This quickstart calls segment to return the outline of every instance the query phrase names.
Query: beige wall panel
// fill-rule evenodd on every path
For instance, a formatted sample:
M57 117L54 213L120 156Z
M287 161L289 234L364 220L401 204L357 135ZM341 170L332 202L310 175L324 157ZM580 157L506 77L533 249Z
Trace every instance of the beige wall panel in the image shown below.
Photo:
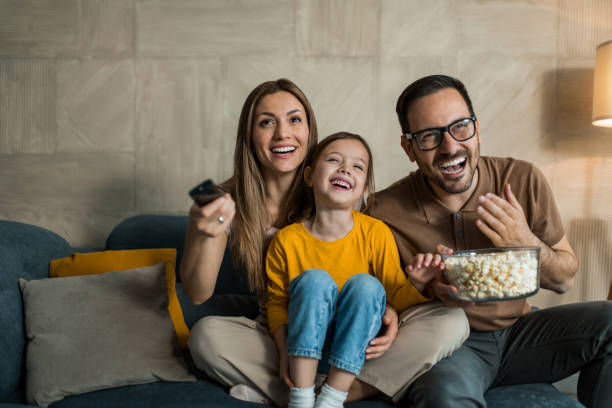
M369 141L377 132L376 125L375 63L373 58L352 58L338 59L316 58L300 60L298 69L300 81L304 87L316 113L320 138L339 131L347 131L360 134Z
M19 1L1 0L0 5L0 56L57 56L74 55L78 52L79 30L79 2L75 0L27 0Z
M234 135L241 107L248 93L261 82L286 77L294 81L307 96L313 107L317 120L320 139L332 133L344 130L358 133L369 139L376 135L375 67L373 58L310 58L297 58L280 61L266 58L250 59L229 59L227 75L229 79L226 89L227 94L226 107L227 116L226 129L232 130L225 133Z
M595 49L597 45L605 41L612 39L612 2L609 0L559 0L559 57L595 57Z
M574 217L583 217L587 207L586 203L591 200L585 196L585 184L584 163L582 159L560 159L548 166L542 166L540 169L544 171L550 184L556 199L557 206L566 226Z
M10 209L0 208L0 219L9 219L16 222L31 224L51 230L65 239L72 247L85 248L104 249L107 236L117 224L127 217L135 214L131 212L108 212L96 210L81 209L77 210L51 210L39 208L35 210L29 209Z
M457 37L459 25L458 14L458 8L462 5L457 6L457 0L438 0L428 1L426 8L421 0L389 0L382 3L380 53L386 56L454 56L460 53L456 46L460 44Z
M609 286L612 281L612 236L612 218L577 218L570 221L566 227L566 233L580 262L573 286L565 293L561 295L542 289L530 302L540 307L545 307L582 301L606 300Z
M51 60L4 58L0 60L0 153L49 153L53 151L55 142L55 100L56 96L55 75L55 62Z
M218 60L186 60L182 61L160 60L145 60L138 63L137 120L136 170L137 196L137 208L141 211L186 211L190 202L187 195L188 189L206 177L221 181L220 165L231 158L223 154L221 131L223 112L222 95L218 86L221 74L221 66Z
M566 234L579 259L579 267L575 283L571 290L560 297L545 292L541 296L543 305L547 306L559 303L568 303L587 300L604 300L612 277L612 217L612 181L609 176L612 172L612 160L608 157L564 157L554 163L549 176L560 212L564 221Z
M70 60L72 61L57 61L57 150L62 151L88 151L99 150L134 151L135 111L135 80L134 63L130 60L111 61L107 60Z
M132 53L134 41L134 5L132 0L86 0L81 3L82 14L80 27L81 27L80 41L83 52L92 55L109 55L124 56Z
M185 214L191 202L186 191L207 176L220 181L232 174L234 144L240 109L248 93L262 81L288 76L305 91L316 111L321 137L343 129L362 134L372 145L378 190L416 169L400 147L395 102L406 85L424 75L442 73L457 76L467 84L481 123L483 153L521 158L536 163L551 183L568 235L582 263L575 287L563 297L544 291L534 299L540 306L603 297L611 279L612 183L612 129L594 128L590 120L595 45L612 37L612 3L608 0L370 0L305 1L297 0L0 0L0 218L33 223L57 231L74 245L102 247L105 236L123 217L144 212Z
M511 55L542 55L555 56L557 51L557 27L558 23L556 1L552 0L533 1L523 0L494 0L490 1L476 0L462 1L456 12L459 20L458 43L462 50L459 55L481 53Z
M604 218L592 218L577 218L572 220L567 229L568 236L579 259L581 260L576 278L576 282L573 289L574 294L579 294L578 300L606 300L609 287L612 280L612 217Z
M463 56L459 58L460 72L472 100L477 118L479 118L481 135L481 154L488 155L518 158L532 162L540 166L549 165L554 159L553 141L555 125L555 78L556 60L545 57L518 57L510 58L502 56Z
M612 231L612 180L609 176L612 172L612 160L609 155L599 156L582 156L580 145L575 145L575 152L558 154L556 161L549 166L547 176L551 184L561 216L564 221L566 234L579 259L579 267L575 283L569 291L561 296L545 290L536 297L537 305L545 307L557 304L589 300L600 300L605 299L609 285L612 280L612 248L610 244Z
M607 157L567 157L555 162L550 178L554 185L555 194L564 199L559 199L557 203L561 212L565 215L564 219L568 222L575 219L594 218L612 219L612 177L612 158Z
M401 147L400 142L401 128L395 110L398 97L409 84L426 75L438 74L457 75L457 57L406 57L402 58L380 58L377 76L377 127L376 138L372 145L373 153L375 157L375 173L377 190L385 187L416 169L416 165L412 164Z
M569 156L612 156L612 129L593 126L591 121L592 113L592 106L594 58L567 59L559 59L557 92L558 104L557 134L555 147L559 153Z
M262 53L269 54L277 52L283 55L292 52L295 43L293 2L285 0L260 0L256 1L242 0L229 1L223 0L163 0L159 1L139 0L137 4L137 51L140 55L151 56L179 56L256 55Z
M95 152L90 153L42 155L34 154L0 155L0 185L4 186L0 192L0 206L3 210L20 212L27 211L85 211L93 214L97 211L123 211L133 208L134 201L133 158L131 154Z
M377 54L379 27L380 0L338 0L334 1L320 0L296 1L296 33L297 49L301 55L334 56L369 56Z
M262 82L284 78L290 79L305 93L312 105L313 96L298 71L300 64L295 58L282 58L253 57L247 58L239 57L227 58L224 88L224 120L223 133L226 138L224 145L228 152L233 150L238 122L242 106L249 93ZM315 111L318 120L319 111Z

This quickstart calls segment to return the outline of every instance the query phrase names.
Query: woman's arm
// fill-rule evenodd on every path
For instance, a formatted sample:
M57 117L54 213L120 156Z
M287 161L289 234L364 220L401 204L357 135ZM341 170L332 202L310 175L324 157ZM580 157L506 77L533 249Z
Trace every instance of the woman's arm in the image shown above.
M289 369L289 364L286 341L287 335L287 325L282 325L275 330L272 334L272 336L276 344L279 356L279 373L280 377L286 385L290 387L294 387L290 374Z
M191 207L189 214L189 223L187 228L184 251L180 266L180 276L190 300L195 304L200 304L208 300L213 294L228 238L226 230L227 226L233 219L235 212L235 205L228 193L203 207L199 207L195 202ZM223 222L218 218L222 217Z

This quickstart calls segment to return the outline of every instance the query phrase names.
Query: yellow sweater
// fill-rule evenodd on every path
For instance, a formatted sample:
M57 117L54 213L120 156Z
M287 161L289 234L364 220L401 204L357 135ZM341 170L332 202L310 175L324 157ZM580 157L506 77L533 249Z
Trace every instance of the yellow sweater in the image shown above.
M289 285L292 280L307 269L321 269L327 271L336 283L339 291L354 274L365 273L373 275L381 282L386 292L387 302L400 312L413 305L431 300L422 295L409 281L401 268L397 246L390 230L382 221L353 210L354 227L346 236L336 241L323 241L316 238L309 233L302 223L295 223L280 230L273 239L268 250L266 260L266 271L269 279L268 286L267 316L270 332L274 332L278 327L287 324L288 318Z

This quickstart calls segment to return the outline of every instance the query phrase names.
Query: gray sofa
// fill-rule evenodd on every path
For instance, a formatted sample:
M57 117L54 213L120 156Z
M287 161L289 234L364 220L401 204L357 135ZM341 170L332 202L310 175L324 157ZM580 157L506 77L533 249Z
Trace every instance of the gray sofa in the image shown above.
M49 261L85 250L73 248L60 236L48 230L32 225L0 220L0 408L27 406L24 399L25 360L26 344L22 299L18 283L19 278L30 280L47 278L49 271ZM50 405L55 408L77 407L256 407L261 405L243 402L232 398L222 386L209 379L194 367L188 354L184 354L185 359L198 380L194 382L156 382L147 384L116 387L68 397ZM181 257L187 218L183 216L143 215L129 218L117 225L106 240L106 249L171 248L177 248L177 266ZM254 318L257 312L255 298L249 294L243 272L232 269L230 256L226 253L213 298L203 305L195 306L188 300L181 282L177 283L178 295L187 325L191 326L202 317L210 315L243 315ZM530 384L495 388L487 392L486 396L489 407L577 407L581 405L549 384ZM375 398L348 404L347 407L392 407L390 403Z

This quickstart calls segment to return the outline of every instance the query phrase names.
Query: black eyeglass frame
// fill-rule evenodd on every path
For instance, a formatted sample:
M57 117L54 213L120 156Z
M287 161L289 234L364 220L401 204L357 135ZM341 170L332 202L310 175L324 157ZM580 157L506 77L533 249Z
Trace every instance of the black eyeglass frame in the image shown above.
M407 133L401 134L409 140L415 140L417 145L421 151L427 151L435 149L440 146L445 132L449 134L453 139L459 142L464 142L474 137L476 133L476 124L477 118L473 116L457 119L448 125L444 127L436 127L423 129L411 134L412 133ZM451 133L450 128L454 125L462 121L464 121L467 119L471 120L474 125L474 130L472 135L467 138L462 140L458 139ZM425 149L421 145L417 137L416 138L417 134L429 131L433 131L431 130L436 130L440 131L441 136L439 141L435 147Z

